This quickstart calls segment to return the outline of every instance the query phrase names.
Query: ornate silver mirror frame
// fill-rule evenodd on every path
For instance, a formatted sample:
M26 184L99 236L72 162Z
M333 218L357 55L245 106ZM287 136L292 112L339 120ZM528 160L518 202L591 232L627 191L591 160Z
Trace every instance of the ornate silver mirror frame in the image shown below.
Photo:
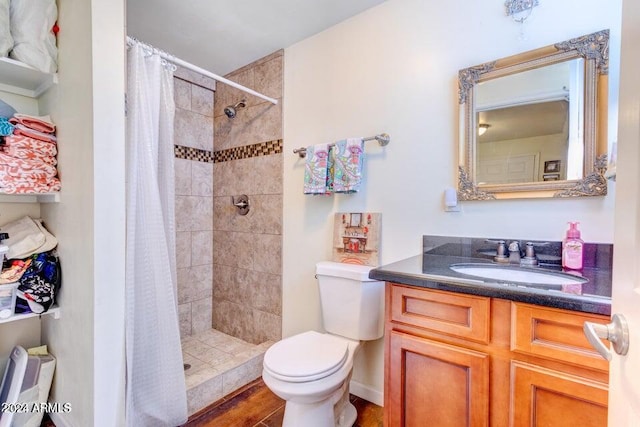
M608 79L608 52L609 30L603 30L598 32L545 47L461 70L459 72L460 136L458 194L459 200L484 200L517 198L604 196L607 192L607 182L604 176L607 164L607 113ZM477 126L474 108L474 88L477 83L565 61L571 60L577 58L584 58L584 123L583 135L584 151L584 165L583 178L579 180L572 180L507 184L476 184Z

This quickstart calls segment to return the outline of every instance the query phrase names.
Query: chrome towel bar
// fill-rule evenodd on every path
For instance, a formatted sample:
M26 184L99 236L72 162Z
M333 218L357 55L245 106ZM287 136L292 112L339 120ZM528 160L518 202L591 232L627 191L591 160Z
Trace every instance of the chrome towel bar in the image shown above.
M369 141L376 140L381 146L385 146L389 144L390 140L390 136L386 133L382 133L377 135L369 137L363 138L363 141ZM298 154L300 158L304 158L306 155L306 147L302 147L293 150L293 154ZM329 144L331 146L335 144Z

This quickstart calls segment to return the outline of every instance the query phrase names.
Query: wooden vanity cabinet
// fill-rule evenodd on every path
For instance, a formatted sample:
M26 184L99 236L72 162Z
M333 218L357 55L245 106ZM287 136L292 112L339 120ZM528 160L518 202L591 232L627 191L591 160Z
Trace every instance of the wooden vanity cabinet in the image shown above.
M386 290L385 353L385 423L387 427L406 426L437 427L476 426L606 427L607 421L608 363L591 348L582 332L583 321L609 323L607 317L490 298L387 283Z

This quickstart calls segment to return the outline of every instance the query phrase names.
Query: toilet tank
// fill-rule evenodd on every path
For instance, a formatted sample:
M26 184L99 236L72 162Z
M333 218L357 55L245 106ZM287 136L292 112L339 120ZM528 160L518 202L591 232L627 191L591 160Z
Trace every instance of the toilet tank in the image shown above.
M327 332L354 340L374 340L383 336L384 330L384 282L369 279L368 274L375 267L332 262L318 262L316 266L316 275L318 280L324 328Z

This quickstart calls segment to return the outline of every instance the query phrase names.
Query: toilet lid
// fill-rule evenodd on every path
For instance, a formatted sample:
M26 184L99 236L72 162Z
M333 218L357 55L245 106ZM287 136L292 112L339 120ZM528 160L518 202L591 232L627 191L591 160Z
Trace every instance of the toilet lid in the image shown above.
M293 382L303 382L317 380L333 374L343 366L348 356L348 342L343 339L334 336L313 331L309 331L285 339L278 342L268 349L264 357L264 367L273 376L284 381Z

